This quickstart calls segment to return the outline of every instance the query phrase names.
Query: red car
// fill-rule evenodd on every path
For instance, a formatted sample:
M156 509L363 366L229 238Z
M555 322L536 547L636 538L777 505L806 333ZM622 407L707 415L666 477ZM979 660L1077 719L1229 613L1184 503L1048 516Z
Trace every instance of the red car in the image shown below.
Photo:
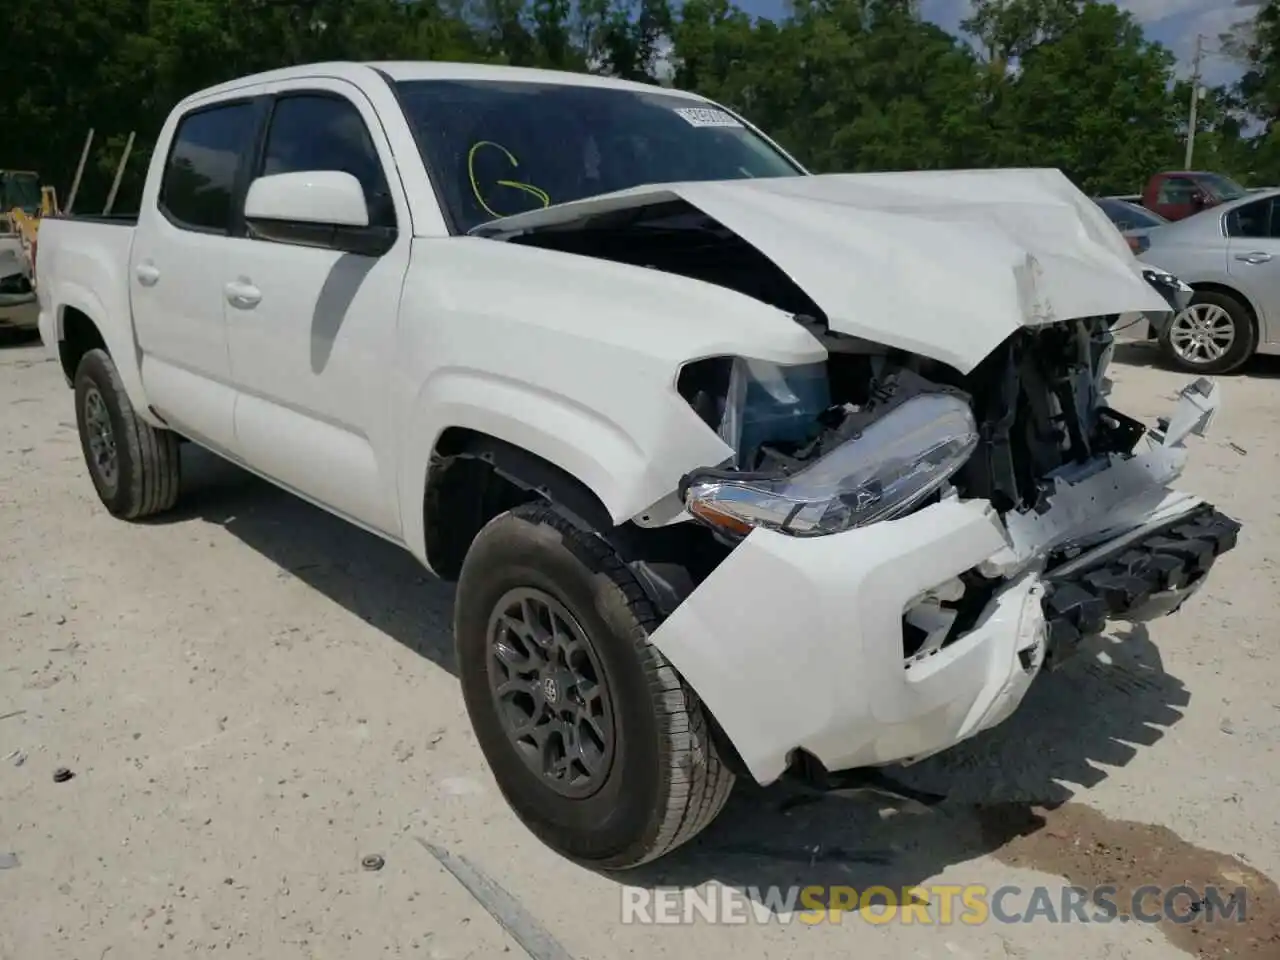
M1142 205L1171 221L1182 219L1209 207L1240 198L1248 192L1243 187L1226 176L1211 172L1174 171L1157 173L1150 179L1142 196Z

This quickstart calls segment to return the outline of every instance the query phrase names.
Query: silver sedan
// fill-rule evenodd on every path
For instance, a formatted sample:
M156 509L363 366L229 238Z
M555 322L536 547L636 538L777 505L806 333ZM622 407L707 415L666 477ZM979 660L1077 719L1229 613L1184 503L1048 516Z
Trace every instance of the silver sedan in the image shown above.
M1206 210L1182 220L1154 228L1146 234L1148 245L1139 258L1176 276L1192 286L1196 293L1189 307L1151 329L1167 359L1180 368L1201 373L1224 373L1237 369L1256 353L1280 354L1280 189L1267 189Z

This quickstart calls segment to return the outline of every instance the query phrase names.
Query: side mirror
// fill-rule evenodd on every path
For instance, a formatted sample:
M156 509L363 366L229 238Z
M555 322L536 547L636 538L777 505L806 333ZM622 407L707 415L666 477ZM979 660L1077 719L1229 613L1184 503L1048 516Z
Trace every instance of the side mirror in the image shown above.
M245 218L252 236L275 242L321 247L370 256L379 256L389 250L397 238L394 228L371 226L368 207L360 182L349 173L329 170L296 172L264 176L252 181L245 200Z
M1207 206L1208 200L1206 195L1202 190L1196 189L1191 196L1191 204L1195 210L1202 210Z

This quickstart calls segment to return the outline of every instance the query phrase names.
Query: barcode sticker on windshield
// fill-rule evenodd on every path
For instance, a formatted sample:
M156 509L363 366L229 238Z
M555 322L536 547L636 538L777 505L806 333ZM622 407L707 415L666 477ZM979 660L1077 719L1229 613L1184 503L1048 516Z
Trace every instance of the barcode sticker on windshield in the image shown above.
M743 127L742 123L724 110L709 108L679 108L674 111L694 127Z

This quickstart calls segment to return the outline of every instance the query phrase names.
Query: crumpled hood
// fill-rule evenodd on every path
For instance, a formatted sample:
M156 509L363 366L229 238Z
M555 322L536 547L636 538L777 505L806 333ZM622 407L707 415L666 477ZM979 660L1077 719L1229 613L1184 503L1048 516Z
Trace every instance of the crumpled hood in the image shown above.
M681 199L707 214L768 256L825 312L831 330L932 357L967 373L1018 328L1100 315L1169 311L1169 304L1146 281L1122 236L1097 206L1056 169L1021 169L828 175L669 184L641 187L497 220L475 228L474 235L500 238L542 228L573 225L596 215Z

